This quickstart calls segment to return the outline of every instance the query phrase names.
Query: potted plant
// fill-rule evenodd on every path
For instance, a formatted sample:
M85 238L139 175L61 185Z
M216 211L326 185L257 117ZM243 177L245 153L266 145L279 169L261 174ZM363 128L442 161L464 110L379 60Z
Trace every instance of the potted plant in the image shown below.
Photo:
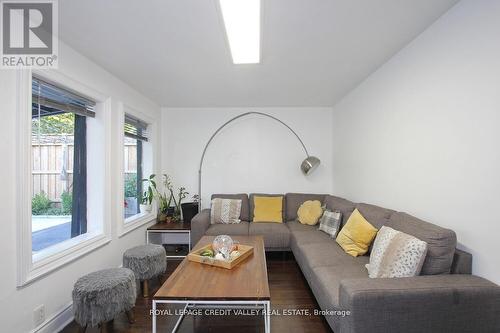
M174 204L174 213L173 217L175 221L180 221L181 219L181 208L182 200L190 193L186 191L185 187L180 187L177 196L177 201L173 193L173 188L171 191L172 197Z
M157 199L158 203L158 220L161 222L170 221L174 214L175 208L170 206L172 202L173 196L173 188L170 177L163 173L163 179L164 191L162 194L155 186L155 195Z
M185 222L191 222L192 218L197 214L199 210L198 207L199 196L196 194L192 196L192 201L190 202L182 203L181 205L183 220Z
M149 210L153 199L156 199L158 203L158 222L172 222L181 220L181 209L182 201L189 194L184 187L180 187L176 196L174 193L174 188L170 176L166 174L163 174L163 192L159 192L155 179L154 181L155 176L153 173L149 178L141 180L148 183L148 187L143 195L142 202L145 206L144 208L149 205Z
M154 199L155 192L156 188L155 175L153 174L146 179L142 179L142 183L147 183L147 187L145 191L143 192L141 200L140 208L140 212L143 213L150 213L152 208L152 202Z

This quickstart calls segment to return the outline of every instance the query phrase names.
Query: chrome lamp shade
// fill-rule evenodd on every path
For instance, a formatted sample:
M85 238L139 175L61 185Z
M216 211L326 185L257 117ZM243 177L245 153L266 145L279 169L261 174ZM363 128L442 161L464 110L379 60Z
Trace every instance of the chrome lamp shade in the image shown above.
M313 172L320 164L320 159L314 156L308 156L307 158L303 160L300 167L304 175L307 175Z

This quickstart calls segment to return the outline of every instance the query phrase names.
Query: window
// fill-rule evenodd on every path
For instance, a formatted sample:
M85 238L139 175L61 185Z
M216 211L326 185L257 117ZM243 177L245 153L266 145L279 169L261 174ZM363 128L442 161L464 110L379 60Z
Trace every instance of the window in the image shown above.
M116 197L117 202L120 203L117 207L117 216L123 216L122 223L118 223L118 236L120 237L142 226L147 223L154 221L156 217L156 207L155 202L142 202L144 191L147 185L141 181L155 173L155 157L156 147L155 142L156 124L154 118L120 102L119 106L122 131L119 132L123 148L120 150L121 154L121 185Z
M17 286L21 287L106 244L111 241L111 210L112 200L109 195L113 182L107 175L111 175L112 127L111 98L90 88L58 71L17 71L16 168L17 280Z
M144 150L144 145L148 142L147 123L146 123L131 115L125 114L124 123L124 211L124 220L131 221L131 217L141 213L140 206L142 199L143 185L142 180L144 177L143 169L144 170L143 162Z
M87 118L95 118L95 102L49 82L37 77L33 77L32 82L31 135L32 187L32 251L33 255L70 239L87 233Z

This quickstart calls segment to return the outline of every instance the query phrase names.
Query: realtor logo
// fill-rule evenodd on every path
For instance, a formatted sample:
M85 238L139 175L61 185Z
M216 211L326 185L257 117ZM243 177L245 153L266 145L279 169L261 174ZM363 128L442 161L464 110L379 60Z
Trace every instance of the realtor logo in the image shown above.
M1 2L1 15L2 20L1 29L1 45L2 49L1 56L1 68L24 68L28 67L45 68L57 68L57 53L58 49L57 28L57 0L53 0L9 1L5 0Z

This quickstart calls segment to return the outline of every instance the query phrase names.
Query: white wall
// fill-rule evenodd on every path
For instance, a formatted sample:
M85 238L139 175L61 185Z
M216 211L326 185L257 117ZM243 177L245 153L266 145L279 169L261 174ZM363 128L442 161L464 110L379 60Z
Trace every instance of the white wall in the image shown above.
M498 41L500 29L500 2L491 0L463 0L334 107L333 146L333 191L352 200L370 202L398 210L403 210L434 223L454 229L457 233L460 246L471 251L474 255L473 272L500 283L500 267L498 263L498 236L500 232L500 216L497 212L500 196L500 45Z
M312 174L306 177L302 175L299 165L306 156L298 140L286 127L267 117L255 116L239 119L227 126L214 140L207 151L203 168L203 192L204 206L210 202L206 199L213 193L263 192L268 193L283 193L295 191L312 192L330 192L332 182L331 157L332 148L331 125L331 108L168 108L162 109L162 169L173 176L175 184L185 186L191 194L197 193L198 164L205 144L215 130L232 117L245 112L258 111L271 114L283 121L296 131L304 142L310 154L319 157L322 161L320 167Z
M2 332L28 332L34 329L33 320L33 309L41 304L45 305L47 320L57 314L71 302L71 293L73 285L77 278L94 270L120 266L123 251L128 248L145 242L145 225L120 238L116 237L116 226L122 218L113 213L117 210L112 207L104 208L111 210L112 222L112 241L106 245L44 277L23 288L16 289L16 223L15 180L16 122L16 75L14 70L0 70L0 112L3 128L0 132L0 152L2 159L0 166L0 183L2 187L0 194L0 254L0 320ZM159 120L159 107L154 104L104 70L61 43L59 58L59 71L72 78L113 99L113 106L116 107L116 102L120 101ZM115 146L113 153L120 151L122 146ZM111 170L119 170L119 165L113 164ZM119 138L116 132L111 138ZM113 131L118 131L117 126L113 126ZM118 171L113 177L119 177ZM117 123L115 117L113 123Z

